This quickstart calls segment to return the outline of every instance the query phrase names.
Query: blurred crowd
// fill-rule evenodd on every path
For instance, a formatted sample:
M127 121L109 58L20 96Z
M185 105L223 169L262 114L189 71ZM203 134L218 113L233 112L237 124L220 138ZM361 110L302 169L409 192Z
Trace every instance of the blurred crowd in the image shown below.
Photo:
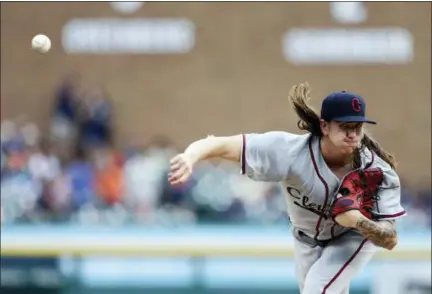
M183 186L170 186L167 181L168 163L170 158L179 152L179 148L167 137L157 135L144 146L125 145L115 147L113 129L113 110L108 93L98 86L81 90L78 74L69 74L55 93L51 114L51 123L48 132L43 132L33 123L20 118L1 121L1 201L5 223L61 222L87 224L122 225L130 223L142 223L148 225L176 225L210 223L269 224L286 223L285 203L280 185L252 181L239 174L239 167L233 163L221 161L202 162L195 170L192 179ZM404 185L402 199L408 214L402 225L407 227L426 228L430 226L431 190L414 190Z

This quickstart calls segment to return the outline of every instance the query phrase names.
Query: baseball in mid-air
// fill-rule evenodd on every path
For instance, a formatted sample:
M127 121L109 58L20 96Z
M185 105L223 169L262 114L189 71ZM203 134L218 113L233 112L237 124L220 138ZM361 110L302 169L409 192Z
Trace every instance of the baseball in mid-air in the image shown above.
M39 35L34 36L32 40L32 48L37 51L41 53L45 53L49 51L51 47L51 41L48 36L41 34L37 34Z

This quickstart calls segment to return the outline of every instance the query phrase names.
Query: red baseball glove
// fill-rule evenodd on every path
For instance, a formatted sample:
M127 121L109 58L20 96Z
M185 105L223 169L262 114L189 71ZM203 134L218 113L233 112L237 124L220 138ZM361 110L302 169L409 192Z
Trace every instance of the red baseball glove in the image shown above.
M372 219L372 209L377 198L377 193L383 181L383 171L378 168L369 168L367 169L362 169L352 172L346 176L343 180L337 195L333 201L332 205L330 207L330 216L334 219L339 214L351 210L358 210L365 216L370 219Z

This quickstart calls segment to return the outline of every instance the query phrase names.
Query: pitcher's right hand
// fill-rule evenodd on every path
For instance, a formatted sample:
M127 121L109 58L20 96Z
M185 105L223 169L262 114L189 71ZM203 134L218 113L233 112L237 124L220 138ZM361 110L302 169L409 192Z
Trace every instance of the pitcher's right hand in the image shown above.
M181 153L172 158L170 162L170 170L168 176L169 183L172 185L181 184L185 183L189 178L192 174L192 171L193 165L192 161L185 153Z

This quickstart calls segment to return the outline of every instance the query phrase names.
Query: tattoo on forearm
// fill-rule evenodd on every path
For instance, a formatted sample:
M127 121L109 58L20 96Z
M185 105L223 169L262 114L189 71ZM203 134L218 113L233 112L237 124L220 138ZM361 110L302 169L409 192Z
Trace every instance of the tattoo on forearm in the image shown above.
M393 249L396 245L397 241L397 233L392 223L386 221L378 223L362 217L357 221L356 227L360 233L377 246L385 248L389 250Z

